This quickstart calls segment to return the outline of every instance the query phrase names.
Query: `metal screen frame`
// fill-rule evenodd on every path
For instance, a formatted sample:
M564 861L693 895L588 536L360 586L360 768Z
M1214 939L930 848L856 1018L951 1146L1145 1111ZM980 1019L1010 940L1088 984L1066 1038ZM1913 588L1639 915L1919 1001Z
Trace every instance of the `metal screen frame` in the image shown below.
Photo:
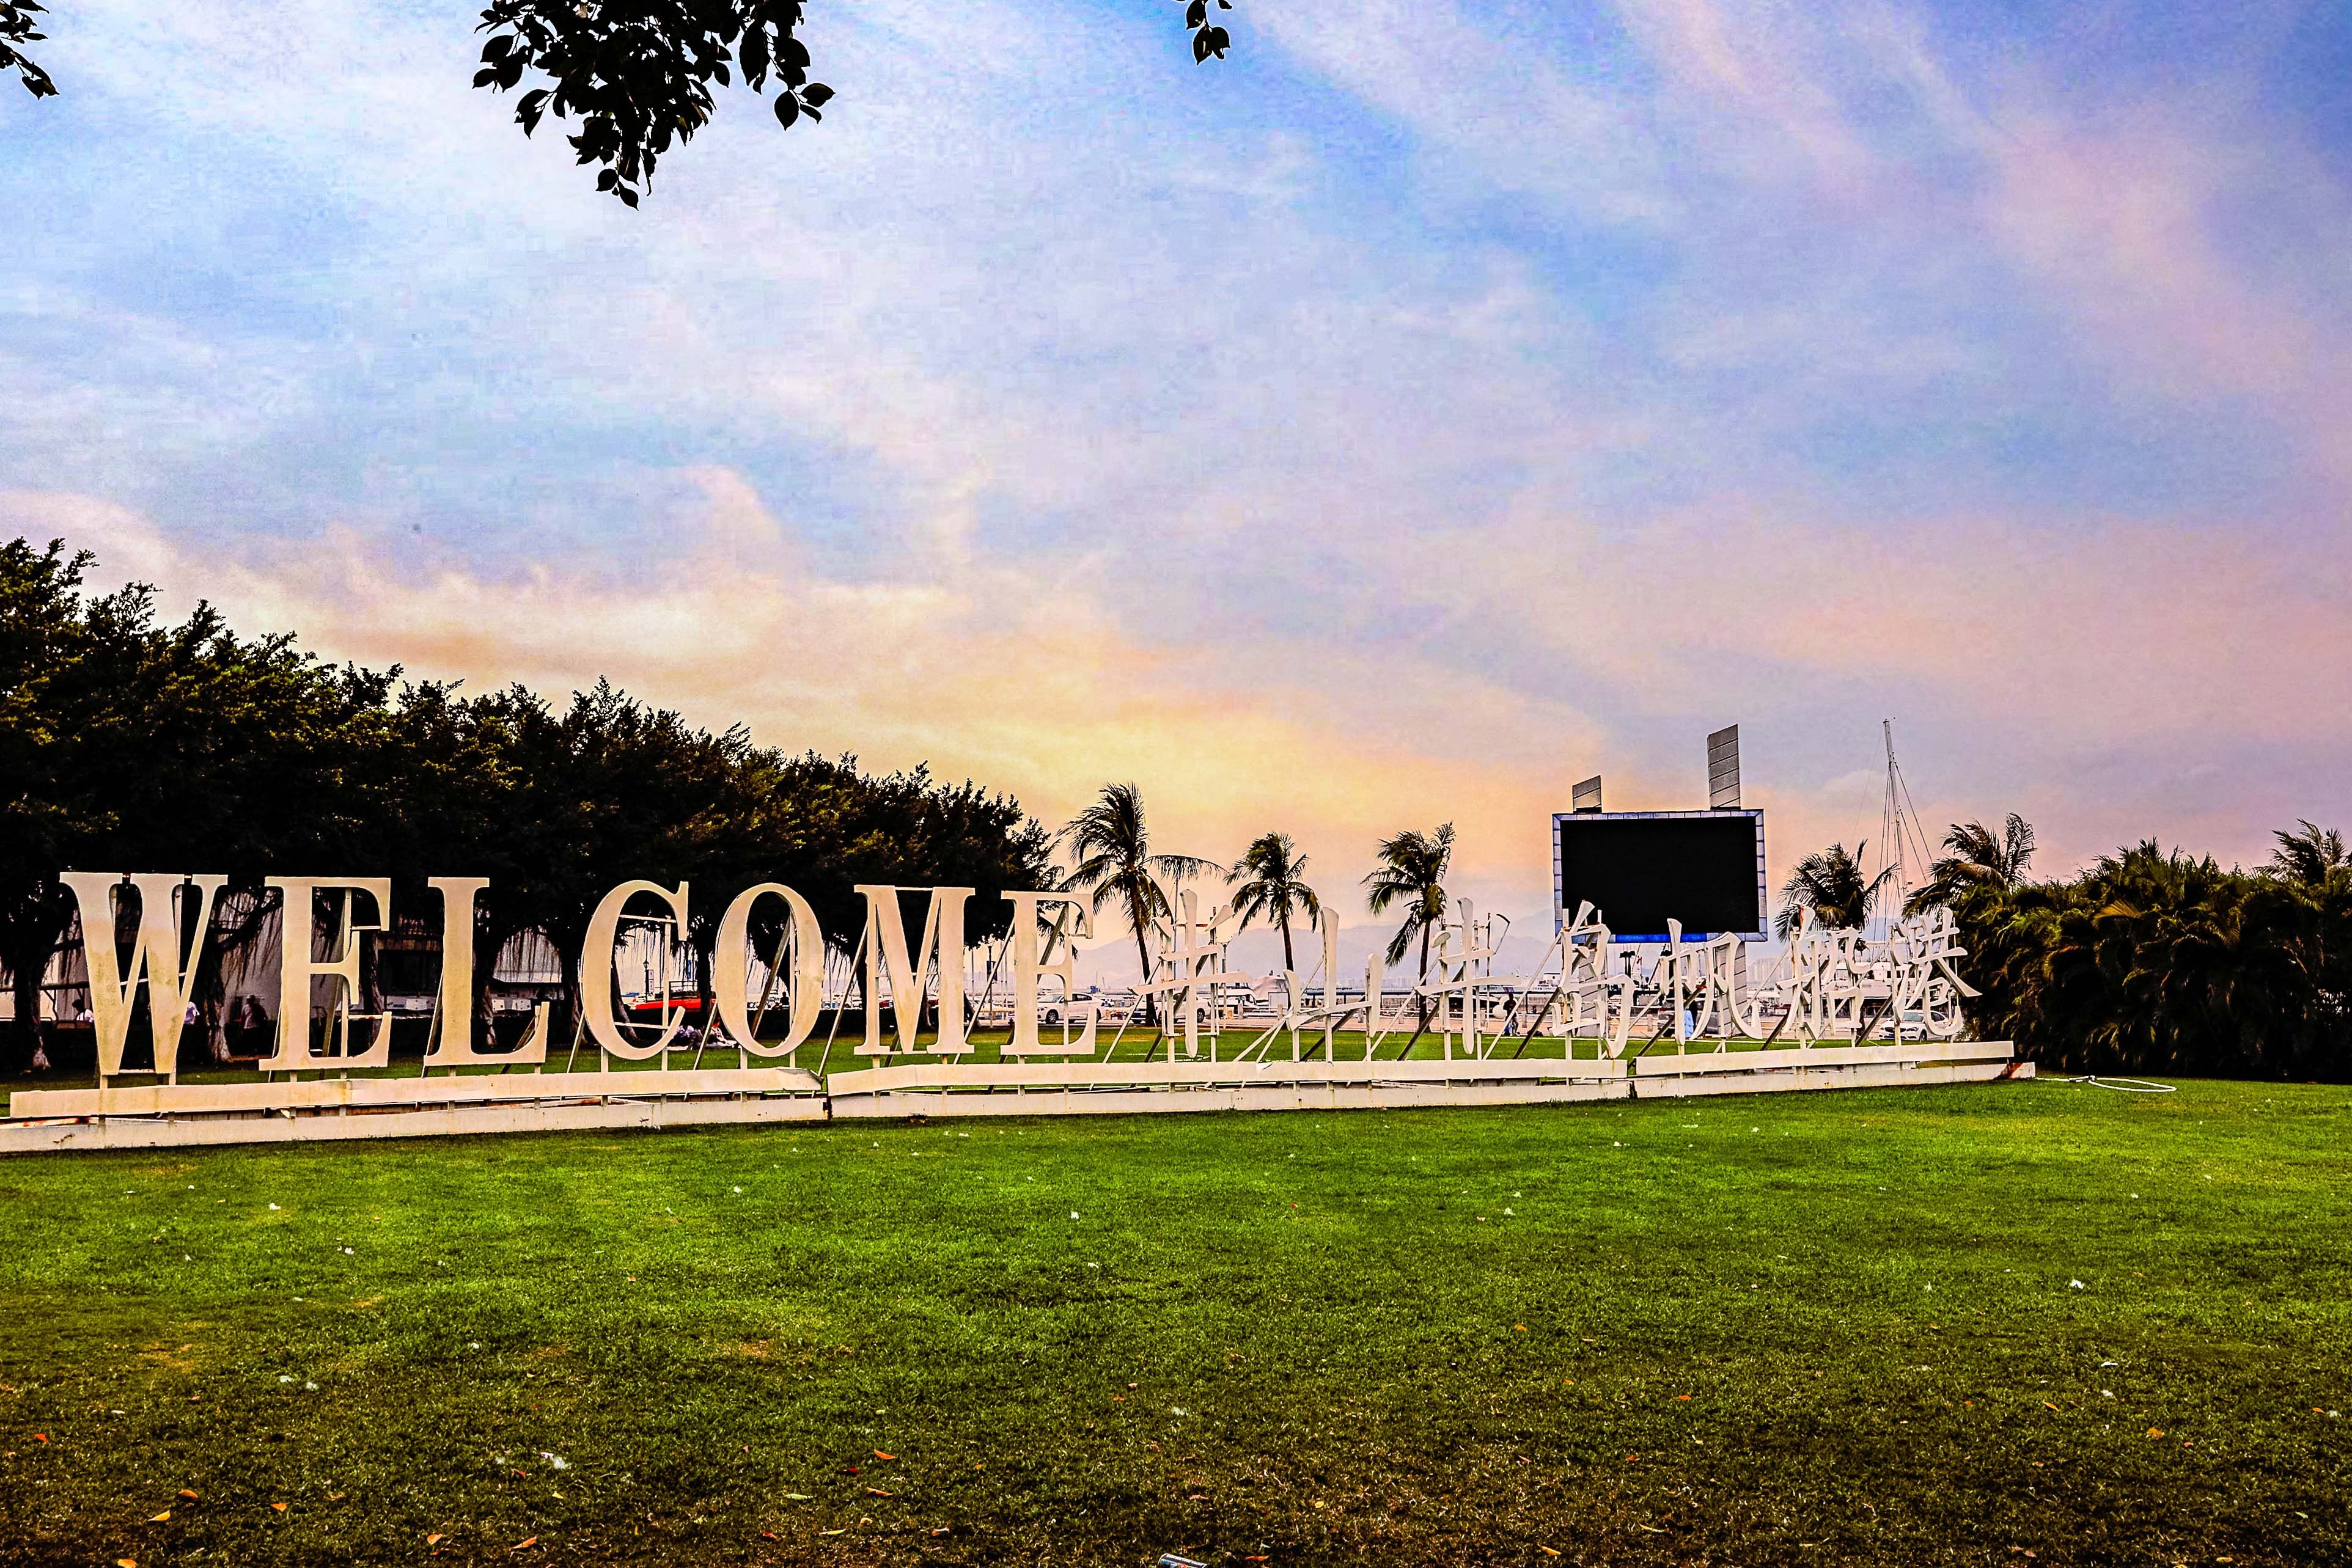
M1752 931L1723 932L1684 930L1684 941L1707 940L1725 936L1737 936L1745 941L1765 942L1769 937L1769 885L1763 811L1760 808L1730 810L1595 812L1556 812L1552 814L1553 901L1556 934L1564 925L1569 913L1564 907L1564 871L1562 858L1562 824L1667 819L1719 820L1735 814L1751 819L1755 839L1757 901L1760 928ZM1613 941L1663 943L1668 940L1668 933L1627 933L1612 931ZM1599 912L1604 922L1608 916L1605 909Z

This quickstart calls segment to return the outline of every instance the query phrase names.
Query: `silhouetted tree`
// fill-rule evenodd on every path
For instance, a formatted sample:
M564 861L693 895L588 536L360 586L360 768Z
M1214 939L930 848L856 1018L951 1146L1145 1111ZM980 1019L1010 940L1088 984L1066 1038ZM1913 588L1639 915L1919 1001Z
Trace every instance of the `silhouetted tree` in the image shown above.
M51 78L16 46L41 41L46 36L37 29L36 16L45 9L37 0L0 0L0 74L13 68L18 73L21 82L35 98L55 95L57 90Z
M775 82L774 112L782 127L820 119L834 89L810 78L811 55L801 37L804 0L488 0L476 30L489 34L472 85L499 93L532 84L517 101L516 120L528 137L547 116L578 124L568 139L581 165L598 165L597 186L634 209L671 145L689 141L716 111L711 88L730 88L738 74L755 95ZM41 40L33 20L44 8L34 0L0 0L0 71L13 68L36 98L57 93L51 78L15 46ZM1181 0L1196 63L1224 56L1232 39L1212 18L1212 0ZM1231 10L1231 0L1213 0L1215 11Z
M1174 915L1157 878L1213 873L1222 869L1199 857L1152 852L1139 788L1131 782L1105 785L1097 800L1063 829L1059 838L1076 862L1065 881L1067 887L1091 893L1090 907L1098 913L1106 904L1117 902L1129 923L1139 958L1139 987L1150 983L1152 966L1145 935L1155 919ZM1146 1022L1156 1020L1156 1008L1146 998Z
M2278 831L2274 835L2278 845L2266 869L2272 875L2306 889L2323 889L2334 880L2352 873L2352 857L2347 857L2344 836L2340 830L2324 830L2305 819L2294 831Z
M1244 930L1259 915L1271 918L1281 933L1286 970L1296 970L1291 928L1292 915L1302 912L1312 925L1320 921L1321 910L1316 893L1304 880L1307 858L1298 854L1289 834L1272 831L1254 841L1233 868L1229 878L1237 883L1233 905Z
M2022 1052L2051 1067L2079 1071L2185 1073L2341 1081L2352 1077L2352 873L2326 867L2326 834L2305 823L2303 832L2280 836L2321 852L2317 877L2247 873L2145 842L2103 858L2074 879L1965 890L1953 905L1966 955L1961 973L1984 994L1969 1005L1971 1026L1980 1037L2014 1039Z
M1895 873L1891 865L1873 879L1864 875L1860 857L1867 843L1864 840L1851 853L1840 843L1801 860L1784 885L1782 907L1775 921L1776 934L1785 939L1796 930L1801 911L1811 910L1817 923L1835 929L1861 929Z
M0 548L0 961L9 967L17 1005L8 1055L21 1065L38 1041L39 986L74 914L58 874L88 869L226 873L238 914L218 934L229 946L259 936L275 907L259 893L272 872L389 873L398 916L437 927L433 874L487 876L491 885L476 907L474 1011L484 1016L498 953L516 935L531 931L574 956L595 904L624 879L693 883L689 931L708 998L714 938L719 913L745 885L781 880L809 896L834 943L847 946L861 926L857 883L972 886L980 893L967 931L982 941L1005 928L1003 890L1050 882L1050 840L1012 798L973 785L940 786L922 768L875 778L854 763L756 748L740 727L714 734L600 682L559 710L520 685L470 698L446 683L399 685L397 673L327 665L298 649L290 633L241 639L205 604L175 627L157 624L147 586L92 598L80 591L89 558L18 539ZM218 998L223 941L214 942L196 977L197 995ZM568 968L564 1028L576 1028L578 969ZM777 912L763 907L754 935L772 951Z
M1420 952L1418 983L1425 983L1429 970L1433 933L1443 925L1447 901L1444 881L1449 872L1455 831L1449 821L1431 834L1410 829L1381 842L1376 852L1380 865L1364 879L1370 912L1377 915L1402 902L1405 917L1386 948L1386 962L1398 964L1418 937ZM1428 1022L1428 998L1421 998L1416 1040Z
M1981 822L1953 823L1943 840L1947 854L1932 862L1929 881L1913 892L1904 905L1907 915L1936 906L1951 904L1964 891L1975 888L2008 889L2021 882L2036 849L2033 830L2018 813L2008 814L2002 831L1997 836Z

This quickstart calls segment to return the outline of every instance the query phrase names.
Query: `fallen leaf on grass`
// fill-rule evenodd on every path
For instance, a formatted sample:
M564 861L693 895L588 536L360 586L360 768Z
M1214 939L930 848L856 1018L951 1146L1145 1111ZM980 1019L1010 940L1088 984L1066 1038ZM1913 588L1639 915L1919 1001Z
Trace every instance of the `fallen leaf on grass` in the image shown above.
M2152 1427L2148 1429L2147 1436L2152 1438L2164 1436L2163 1429Z
M1563 1554L1557 1549L1539 1545L1538 1549L1549 1556L1558 1557Z
M2048 1401L2044 1401L2045 1407L2056 1412L2060 1408L2053 1403Z
M281 1513L287 1511L288 1504L282 1501L270 1503L271 1510Z
M876 1449L874 1452L876 1458L887 1461L894 1460L897 1456Z
M868 1487L864 1489L868 1495L887 1498L895 1495L887 1490Z
M426 1544L431 1545L436 1544L445 1538L444 1534L437 1532L428 1534L425 1537Z
M47 1435L43 1433L35 1433L33 1437L33 1441L46 1445L49 1440Z
M1689 1401L1694 1397L1690 1395L1686 1394L1685 1395L1676 1396L1678 1402L1685 1402Z
M190 1500L198 1500L198 1493L192 1490L183 1488L176 1494L179 1498Z
M172 1517L171 1512L168 1509L157 1514L150 1517L148 1522L162 1522L168 1521Z
M820 1537L836 1536L845 1532L845 1528L830 1530L820 1531Z
M338 1502L345 1500L347 1494L341 1492L331 1492L327 1495L327 1500L331 1502Z
M532 1535L519 1542L509 1550L518 1552L537 1544L537 1535Z
M929 1532L931 1536L936 1537L950 1533L951 1527L934 1527Z
M812 1500L809 1494L802 1494L795 1492L789 1492L783 1495L785 1500L800 1501Z
M117 1568L137 1568L136 1560L126 1558L116 1560Z
M761 1534L761 1539L770 1541L779 1540L779 1538L774 1531L762 1531Z

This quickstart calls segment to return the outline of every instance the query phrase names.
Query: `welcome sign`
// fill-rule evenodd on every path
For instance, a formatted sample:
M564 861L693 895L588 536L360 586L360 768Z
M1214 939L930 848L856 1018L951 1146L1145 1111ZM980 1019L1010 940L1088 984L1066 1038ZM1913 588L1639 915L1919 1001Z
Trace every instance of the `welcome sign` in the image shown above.
M1433 968L1405 987L1392 1012L1377 953L1355 994L1338 988L1338 927L1324 921L1319 988L1287 969L1271 979L1279 1008L1237 1052L1220 1046L1221 998L1268 984L1226 967L1228 908L1200 915L1194 894L1171 894L1136 996L1165 1002L1139 1061L1102 1040L1094 1003L1076 1001L1075 944L1094 936L1087 897L1068 891L1007 891L1011 924L997 963L1011 995L1005 1039L982 1053L971 1036L964 941L974 888L858 884L865 1029L853 1070L818 1073L790 1065L824 1015L825 935L809 901L785 883L761 883L732 895L716 923L709 984L717 1033L747 1064L730 1070L674 1069L684 1010L667 1009L651 1030L616 1013L615 957L631 904L649 901L681 932L694 915L690 886L635 880L613 887L596 904L575 960L582 1000L575 1038L596 1047L595 1071L551 1070L549 1004L538 1002L521 1044L496 1051L474 1035L475 921L486 877L435 877L441 953L434 1030L415 1073L393 1069L389 1012L361 1012L366 946L391 929L393 883L383 877L269 877L284 918L277 968L278 1032L258 1082L177 1082L176 1042L226 876L67 873L84 932L118 935L85 944L100 1080L95 1089L18 1092L0 1124L0 1151L878 1116L1402 1107L1947 1082L2032 1074L2005 1041L1964 1040L1958 946L1948 911L1898 923L1882 940L1801 925L1776 979L1759 984L1736 936L1686 944L1672 921L1665 944L1620 944L1589 904L1563 922L1530 976L1496 975L1496 917L1477 917L1466 900L1439 931ZM125 1069L142 991L155 1069ZM1040 1003L1056 998L1082 1029L1045 1038ZM341 1038L321 1041L314 1022L322 992ZM772 955L752 952L755 921L779 932ZM910 937L904 897L920 900L923 921ZM780 991L782 1034L760 1037ZM935 1004L935 1038L918 1039L926 1004ZM341 916L322 925L318 909L340 895ZM352 1024L373 1026L365 1045L352 1050Z
M259 1065L268 1073L388 1067L391 1015L358 1013L364 943L391 928L392 886L388 877L268 877L264 885L279 894L285 924L279 947L277 1050ZM86 939L90 1003L101 1080L120 1076L142 983L158 1071L167 1077L223 876L65 873L85 934L118 931L131 894L139 906L127 957L113 941ZM867 915L859 946L865 959L866 1038L857 1053L873 1057L916 1050L919 1007L893 1007L892 1040L884 1037L883 998L938 998L939 1034L928 1051L948 1057L970 1052L963 990L966 914L974 888L857 884ZM718 961L709 977L715 1016L735 1046L757 1058L788 1058L806 1041L821 1016L825 939L813 905L789 885L766 882L743 890L728 904L716 929L717 954L748 955L753 915L764 899L782 905L783 936L768 971L784 988L786 1033L778 1040L759 1039L745 962ZM476 904L490 883L483 877L431 877L426 883L441 900L438 1023L425 1067L543 1065L550 1041L546 1002L538 1004L530 1032L519 1049L483 1051L472 1033ZM670 1015L654 1040L633 1039L614 1012L615 946L628 904L643 896L657 901L682 932L690 922L690 887L635 880L614 886L593 909L578 957L584 1032L604 1053L624 1061L664 1059L681 1026L682 1015ZM1013 1001L1009 1055L1068 1053L1076 1044L1042 1040L1036 1025L1042 981L1057 978L1065 994L1075 989L1074 956L1052 962L1040 956L1045 911L1053 910L1057 932L1080 940L1093 934L1085 896L1066 892L1016 891L1003 895L1013 907L1009 966ZM373 1043L358 1053L319 1054L310 1027L317 982L340 989L344 1023L373 1022ZM338 931L321 932L316 920L320 894L370 897L376 918L363 923L346 916ZM899 894L926 897L925 924L910 946Z

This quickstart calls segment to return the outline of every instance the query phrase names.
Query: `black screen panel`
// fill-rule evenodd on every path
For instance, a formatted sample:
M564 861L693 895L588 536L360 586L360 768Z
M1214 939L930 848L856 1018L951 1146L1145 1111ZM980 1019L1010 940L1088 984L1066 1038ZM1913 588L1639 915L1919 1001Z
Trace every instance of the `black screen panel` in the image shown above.
M1572 917L1580 901L1589 901L1619 940L1664 940L1669 918L1678 919L1689 938L1730 933L1759 935L1765 929L1761 880L1762 826L1760 810L1683 813L1580 813L1556 818L1558 902L1563 916Z

